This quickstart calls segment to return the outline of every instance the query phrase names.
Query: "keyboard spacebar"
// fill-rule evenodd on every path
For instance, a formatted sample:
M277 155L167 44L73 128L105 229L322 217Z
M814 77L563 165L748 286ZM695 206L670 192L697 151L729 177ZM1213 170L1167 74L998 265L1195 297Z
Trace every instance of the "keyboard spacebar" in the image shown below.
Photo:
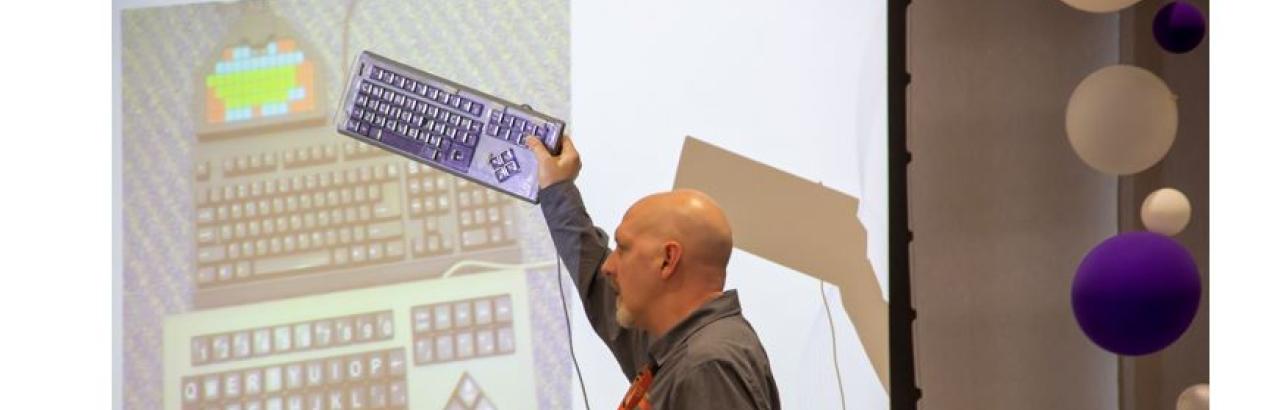
M327 249L310 252L278 257L259 259L254 261L254 271L255 275L273 275L292 271L308 269L327 266L331 263L330 252Z

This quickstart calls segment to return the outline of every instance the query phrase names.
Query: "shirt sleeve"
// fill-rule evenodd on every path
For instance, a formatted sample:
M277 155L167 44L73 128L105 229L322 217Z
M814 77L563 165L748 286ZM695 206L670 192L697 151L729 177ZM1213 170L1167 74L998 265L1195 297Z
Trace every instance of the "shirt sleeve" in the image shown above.
M611 350L628 379L633 379L647 357L645 350L648 345L647 335L640 331L621 328L616 319L616 292L602 275L601 268L610 251L608 244L608 235L601 229L595 226L587 213L578 188L570 181L562 181L542 189L539 193L539 201L555 247L579 292L585 312L596 333Z
M754 393L738 372L734 370L731 364L723 361L709 361L698 365L681 375L673 389L667 406L672 409L771 409L769 402L762 401L763 397Z

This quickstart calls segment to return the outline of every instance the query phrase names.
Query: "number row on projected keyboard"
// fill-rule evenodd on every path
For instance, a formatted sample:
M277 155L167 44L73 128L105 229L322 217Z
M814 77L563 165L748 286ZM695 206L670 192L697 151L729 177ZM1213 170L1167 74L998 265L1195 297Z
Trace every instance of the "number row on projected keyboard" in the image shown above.
M388 340L394 338L394 324L390 310L255 328L201 335L192 337L191 359L192 365L197 366L282 354Z

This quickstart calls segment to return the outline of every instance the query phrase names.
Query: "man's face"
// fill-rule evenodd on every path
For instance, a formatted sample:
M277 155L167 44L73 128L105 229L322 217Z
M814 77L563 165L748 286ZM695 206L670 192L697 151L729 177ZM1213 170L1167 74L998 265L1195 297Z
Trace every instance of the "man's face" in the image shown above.
M617 291L617 319L620 325L627 328L633 327L637 321L643 322L660 284L661 254L656 240L643 232L636 232L632 210L615 232L616 249L607 258L602 269Z

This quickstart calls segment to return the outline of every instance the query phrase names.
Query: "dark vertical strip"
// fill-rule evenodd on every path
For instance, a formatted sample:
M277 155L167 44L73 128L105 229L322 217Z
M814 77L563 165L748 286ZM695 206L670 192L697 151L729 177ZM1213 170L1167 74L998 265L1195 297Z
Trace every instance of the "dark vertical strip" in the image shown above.
M892 409L915 409L922 393L916 384L914 358L913 325L916 315L911 299L909 253L911 237L908 220L907 167L910 160L906 137L906 91L911 78L906 69L906 13L910 0L887 0L887 26L888 30L887 61L889 195L889 229L890 375L890 401Z

